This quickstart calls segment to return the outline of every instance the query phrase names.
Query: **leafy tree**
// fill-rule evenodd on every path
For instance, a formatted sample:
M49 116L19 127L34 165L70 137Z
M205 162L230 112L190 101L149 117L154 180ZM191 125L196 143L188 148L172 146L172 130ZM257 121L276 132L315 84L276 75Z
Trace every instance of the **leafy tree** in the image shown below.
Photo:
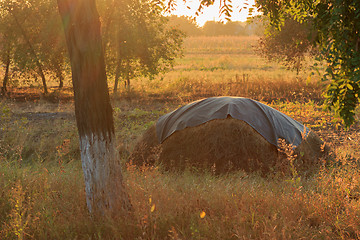
M322 78L329 83L326 93L327 102L329 107L334 109L343 119L347 127L354 122L355 109L359 103L360 93L360 53L359 49L360 45L360 1L356 0L332 0L312 1L308 0L296 1L286 1L276 0L272 1L262 0L258 0L257 5L264 14L270 17L271 24L280 28L283 24L287 16L294 16L295 20L301 23L308 22L312 22L316 33L316 44L318 45L321 55L321 59L327 63L326 72Z
M12 28L11 21L9 21L9 17L7 11L1 10L0 19L0 43L2 43L0 46L0 61L5 67L3 82L3 84L1 90L1 94L4 95L7 91L7 87L10 77L10 66L13 59L13 53L14 47L16 43L16 36L14 36Z
M225 23L221 22L212 21L208 21L204 24L203 29L203 34L207 36L241 36L246 35L245 28L245 23L237 21L229 21Z
M227 23L226 21L224 28L225 28L224 31L225 32L224 35L242 36L244 36L246 34L245 30L244 23L237 21L228 21Z
M216 36L223 35L225 34L224 27L224 23L220 22L212 21L206 21L203 27L203 31L204 35L209 36Z
M291 69L295 69L298 74L301 68L302 68L305 57L309 54L313 55L317 52L313 47L314 42L315 38L311 36L311 31L312 27L307 23L300 23L290 18L285 20L284 24L280 30L270 25L267 30L264 36L260 38L259 42L258 53L270 60L279 62Z
M265 25L269 24L268 23L268 21L266 17L262 16L256 16L254 17L248 17L250 18L246 21L245 30L246 35L251 35L264 36L265 30Z
M33 25L36 19L32 19L28 16L30 16L31 3L26 1L26 3L15 1L1 1L0 4L1 9L6 13L7 20L11 21L13 33L19 38L17 45L14 51L14 61L19 65L20 65L19 69L26 69L26 67L30 67L31 69L35 69L40 76L42 80L43 85L44 93L48 93L46 82L43 66L39 58L38 53L36 50L36 47L32 40L34 30L36 31L35 27L26 28L26 23L30 23Z
M175 58L181 54L181 48L183 40L183 33L175 28L169 28L167 24L168 19L163 16L164 8L159 2L155 4L151 1L147 0L126 0L122 1L110 0L106 0L106 5L111 7L111 14L104 15L104 38L106 49L106 57L107 69L109 73L115 75L114 93L117 91L119 77L124 79L126 88L130 89L130 80L139 76L144 76L152 78L158 74L166 71L173 66Z
M49 0L32 0L25 3L22 1L0 1L0 7L3 20L0 24L0 32L5 36L10 36L2 39L2 45L11 47L9 54L14 65L14 69L24 77L28 77L34 71L41 77L44 91L47 94L47 85L45 75L54 75L58 77L59 81L59 87L63 87L63 71L65 67L65 41L61 26L61 21L58 15L57 10L56 2ZM3 81L3 85L7 83L8 77ZM6 61L6 57L2 57L3 61ZM4 54L5 49L2 48Z
M56 77L59 81L59 88L61 89L64 84L64 72L67 66L66 50L66 46L61 20L58 13L57 6L56 2L51 0L44 0L41 10L40 8L34 9L34 13L38 16L41 15L43 20L41 26L39 33L38 43L39 45L39 57L44 64L45 70L50 74Z
M172 15L168 17L169 21L169 25L178 28L178 29L186 34L186 36L197 36L202 35L202 30L196 23L192 18L185 16L180 16Z
M9 79L9 74L11 61L12 45L11 41L10 41L2 46L5 48L1 49L1 58L0 56L1 62L3 62L5 66L5 71L4 75L3 84L1 90L1 94L4 95L7 91L7 86Z

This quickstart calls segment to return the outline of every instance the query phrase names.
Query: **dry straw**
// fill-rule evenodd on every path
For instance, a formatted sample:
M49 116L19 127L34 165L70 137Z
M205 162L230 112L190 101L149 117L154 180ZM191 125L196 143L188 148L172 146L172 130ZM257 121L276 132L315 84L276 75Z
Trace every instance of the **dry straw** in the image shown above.
M155 126L150 127L143 135L136 145L129 159L130 162L137 165L152 165L160 164L167 170L177 170L181 171L187 168L195 168L199 170L212 170L218 173L241 169L249 172L254 171L259 171L266 174L273 169L281 169L283 172L289 164L289 153L271 144L250 126L246 122L229 117L226 119L219 119L210 121L195 127L190 127L176 132L169 137L160 145L156 135ZM323 143L320 139L314 132L310 133L295 150L294 152L290 153L296 161L291 164L302 169L308 169L318 164L318 159L324 154L323 147ZM287 148L282 145L281 148Z

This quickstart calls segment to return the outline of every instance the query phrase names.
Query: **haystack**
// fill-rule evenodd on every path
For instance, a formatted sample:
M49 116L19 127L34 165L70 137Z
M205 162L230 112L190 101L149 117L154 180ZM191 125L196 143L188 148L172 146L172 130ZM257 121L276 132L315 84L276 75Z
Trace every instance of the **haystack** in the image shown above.
M187 128L176 132L161 144L158 142L154 125L146 131L136 145L129 159L133 164L140 165L154 165L161 164L166 170L177 170L181 171L187 168L193 168L210 170L214 170L218 173L241 169L247 171L260 171L265 174L272 169L276 169L280 168L286 171L290 164L289 160L285 154L280 152L277 147L271 144L250 126L243 121L231 118L223 119L213 120L195 127ZM317 135L311 131L308 135L296 149L293 154L297 156L295 164L298 169L309 169L318 164L318 159L325 153L322 149L323 143Z
M279 168L284 169L290 164L288 155L289 153L283 149L290 145L282 146L272 143L261 134L252 126L248 122L234 118L228 113L224 119L213 119L192 127L184 126L183 129L174 131L161 142L158 134L158 130L156 124L148 129L136 145L129 159L133 164L140 165L152 165L161 164L165 169L181 171L187 168L193 168L210 171L213 170L218 173L241 169L247 171L258 171L266 173L273 169ZM297 147L293 146L287 147L291 150L295 149L293 155L297 155L296 160L293 164L300 169L307 169L317 164L319 158L323 154L322 147L323 143L315 133L304 127L304 138L302 141L300 132L300 143ZM184 125L184 121L180 121L180 124ZM199 114L198 110L194 114ZM169 118L165 120L169 123ZM170 130L173 125L171 123Z

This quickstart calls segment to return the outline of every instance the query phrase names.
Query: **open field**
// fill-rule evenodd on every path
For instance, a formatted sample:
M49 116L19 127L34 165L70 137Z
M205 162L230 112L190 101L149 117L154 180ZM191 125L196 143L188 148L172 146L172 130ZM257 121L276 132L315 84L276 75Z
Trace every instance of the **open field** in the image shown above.
M301 72L299 76L279 65L267 62L254 54L250 47L257 39L241 37L199 37L187 39L184 59L178 59L174 70L153 80L141 79L133 80L131 93L121 89L120 94L112 98L118 147L123 165L124 177L134 210L134 219L104 219L100 222L93 221L87 213L73 103L70 90L52 93L48 96L42 96L39 88L12 89L8 99L0 99L0 239L360 239L360 111L357 112L357 121L350 129L344 130L341 120L323 108L322 90L324 86L316 75L309 78L310 71ZM265 179L256 173L250 174L241 171L219 176L209 173L200 173L190 169L182 173L164 173L158 168L146 168L138 169L125 163L138 137L162 115L186 103L205 97L223 95L250 97L263 102L302 122L313 130L330 146L332 153L329 162L323 164L314 175L305 176L293 168L290 174L271 173Z

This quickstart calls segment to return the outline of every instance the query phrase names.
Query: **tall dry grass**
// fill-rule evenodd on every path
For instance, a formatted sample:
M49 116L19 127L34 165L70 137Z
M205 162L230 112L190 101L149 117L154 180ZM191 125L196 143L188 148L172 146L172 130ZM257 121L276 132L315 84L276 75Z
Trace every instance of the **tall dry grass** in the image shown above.
M157 168L139 168L123 164L124 177L131 201L134 207L134 219L125 219L94 221L87 213L80 159L68 151L78 147L76 139L68 141L68 136L63 132L74 131L75 122L69 118L55 120L58 127L54 127L54 121L47 121L32 119L13 120L12 111L5 107L7 103L2 103L3 114L1 124L1 146L11 143L12 148L2 148L0 154L0 239L312 239L356 239L360 237L359 215L360 211L360 178L359 145L355 143L360 140L356 131L347 132L335 127L339 122L314 103L293 103L273 102L272 106L277 108L289 115L303 119L323 136L325 141L333 139L332 134L336 135L337 139L332 146L334 152L333 161L324 165L319 171L309 177L305 177L295 171L285 177L273 172L266 179L256 174L248 174L241 171L229 174L215 176L210 172L195 172L191 168L183 173L166 173ZM168 104L168 110L163 110L163 104L122 103L115 103L115 122L123 163L136 139L159 115L177 106ZM19 150L32 147L39 153L45 152L50 155L45 159L40 153L36 159ZM47 126L41 140L50 144L34 144L37 134ZM19 141L8 139L11 134ZM21 136L26 136L27 141L21 140Z
M246 174L242 172L221 176L215 176L210 174L187 172L180 174L161 173L157 168L138 169L129 165L125 171L125 178L130 198L134 208L134 219L125 219L94 221L87 213L80 167L70 163L61 170L55 167L36 166L31 168L18 168L1 163L1 183L2 190L0 205L1 239L355 239L360 237L360 228L358 217L360 213L359 200L359 173L350 165L323 170L311 178L307 179L276 178L272 179Z

